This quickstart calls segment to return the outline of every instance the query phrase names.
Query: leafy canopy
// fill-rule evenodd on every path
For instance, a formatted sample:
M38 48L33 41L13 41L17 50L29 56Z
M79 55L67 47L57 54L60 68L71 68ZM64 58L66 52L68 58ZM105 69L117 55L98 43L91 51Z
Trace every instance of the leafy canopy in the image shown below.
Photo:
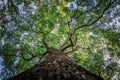
M63 51L74 59L77 63L95 73L102 76L106 79L112 78L115 74L120 75L118 71L120 67L117 61L115 60L118 60L120 56L119 54L120 50L120 38L120 33L110 29L104 29L104 26L100 26L106 22L105 12L106 12L112 8L116 7L119 1L115 0L81 0L74 0L76 1L68 0L38 0L34 1L28 0L20 0L18 1L12 0L7 2L7 3L2 5L0 15L1 13L0 20L0 24L1 22L0 29L0 37L1 41L0 50L0 55L4 60L3 64L7 68L3 68L6 70L7 69L16 73L22 72L23 71L31 67L36 63L43 60L47 56L46 52L48 47L56 48L61 50Z

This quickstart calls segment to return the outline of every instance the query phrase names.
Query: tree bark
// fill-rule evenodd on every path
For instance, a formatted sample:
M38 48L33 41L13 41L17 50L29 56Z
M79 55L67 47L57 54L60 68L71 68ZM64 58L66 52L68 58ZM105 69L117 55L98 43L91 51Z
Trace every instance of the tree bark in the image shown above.
M33 67L13 77L7 80L105 80L102 77L98 76L97 75L90 72L75 63L72 59L72 58L69 57L61 51L57 50L58 49L52 49L52 48L48 50L48 56L44 61L40 62Z

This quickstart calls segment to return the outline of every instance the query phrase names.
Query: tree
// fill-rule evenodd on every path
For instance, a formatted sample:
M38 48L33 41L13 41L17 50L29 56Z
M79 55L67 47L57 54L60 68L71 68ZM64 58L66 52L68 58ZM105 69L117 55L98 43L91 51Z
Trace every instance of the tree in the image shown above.
M23 79L28 80L97 80L95 79L100 80L104 80L101 77L97 76L96 75L91 73L78 65L69 57L66 55L61 51L56 49L50 48L48 50L48 56L46 60L45 58L45 61L39 63L32 68L18 75L13 78L9 79L12 80L25 80Z
M107 79L113 77L112 71L104 73L104 67L102 64L104 63L102 51L106 50L107 52L106 48L104 49L100 49L103 48L103 44L108 44L114 46L112 47L108 46L107 48L109 48L112 52L116 51L116 53L119 53L119 36L118 36L120 34L111 30L103 30L98 27L99 26L104 22L106 21L105 14L110 9L115 7L119 2L120 1L114 0L110 0L105 2L102 0L94 0L90 1L88 0L84 0L78 1L80 0L70 1L71 0L65 1L60 1L54 0L50 1L44 0L36 1L31 3L29 0L24 2L21 0L22 1L17 1L14 4L14 0L10 0L3 8L1 14L3 15L1 28L1 41L4 41L1 46L1 54L6 62L4 62L4 65L9 68L14 62L17 56L18 58L19 56L19 62L15 65L16 69L15 71L17 72L21 72L31 67L37 63L37 62L45 59L48 54L47 50L51 47L57 49L72 57L79 64L87 68L88 67L90 71L97 74L98 75L102 76ZM111 38L116 41L116 45L108 36L111 34L111 36L116 36L116 37ZM9 21L13 22L12 21L16 23L14 24L13 23L8 26L5 25L9 23ZM115 70L114 67L108 66L108 68ZM8 27L15 24L15 27L9 27L11 28ZM91 60L91 62L84 62L87 60ZM10 9L6 9L9 5ZM91 58L95 59L94 60L93 63ZM36 5L40 5L37 8ZM9 16L11 20L5 18L9 18ZM13 56L8 60L10 56ZM7 14L3 13L6 11ZM34 11L31 13L29 11ZM36 8L33 10L32 9L32 8ZM109 32L110 34L106 34ZM111 77L108 76L112 75ZM36 9L36 12L34 10ZM7 35L7 37L4 36ZM97 67L100 66L100 68ZM32 7L29 6L31 5ZM22 68L20 67L23 66ZM111 74L106 74L109 73Z

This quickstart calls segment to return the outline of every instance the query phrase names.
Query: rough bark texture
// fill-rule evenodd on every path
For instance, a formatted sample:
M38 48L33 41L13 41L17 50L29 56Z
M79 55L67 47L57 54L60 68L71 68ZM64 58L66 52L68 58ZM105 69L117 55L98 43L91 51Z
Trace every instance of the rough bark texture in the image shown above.
M56 49L49 49L48 52L48 56L44 61L40 62L34 66L34 67L27 70L22 73L21 73L14 77L8 80L103 80L103 78L101 78L101 77L94 74L90 72L78 65L69 57L62 52Z

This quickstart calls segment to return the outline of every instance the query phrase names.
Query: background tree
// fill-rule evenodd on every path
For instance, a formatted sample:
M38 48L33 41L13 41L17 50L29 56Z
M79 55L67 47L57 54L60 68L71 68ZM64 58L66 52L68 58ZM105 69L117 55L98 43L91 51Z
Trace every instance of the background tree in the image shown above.
M47 46L59 49L67 54L74 59L77 63L91 71L105 78L106 79L110 79L119 78L120 74L118 71L119 71L120 67L119 52L120 54L120 36L119 29L120 31L119 22L120 17L119 15L120 7L119 5L120 1L118 0L74 0L76 1L68 0L64 0L66 1L60 0L61 1L55 0L34 0L36 1L26 0L27 1L21 0L17 1L17 0L4 0L0 1L0 37L1 41L0 46L0 60L2 64L1 63L2 66L1 79L4 79L7 75L8 77L23 71L31 67L39 61L45 59L45 54Z

